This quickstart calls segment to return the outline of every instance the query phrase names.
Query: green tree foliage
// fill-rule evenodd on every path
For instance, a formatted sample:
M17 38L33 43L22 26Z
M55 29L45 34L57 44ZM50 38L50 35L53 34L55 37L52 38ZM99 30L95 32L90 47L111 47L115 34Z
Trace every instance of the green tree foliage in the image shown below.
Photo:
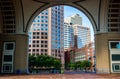
M37 58L33 57L35 56L29 55L29 58L28 63L30 68L33 68L35 65L35 59Z
M84 63L84 67L91 67L92 63L90 61L86 60L84 60L83 63Z
M60 60L56 59L54 59L53 62L53 66L58 69L62 68L61 67L61 63Z
M80 61L76 62L75 63L75 69L83 67L81 66L82 62Z
M68 66L70 69L75 69L75 63L69 63Z
M68 66L70 69L78 69L76 68L85 69L91 67L92 63L91 62L87 60L82 60L84 61L80 61L73 63L69 63Z
M61 68L61 64L60 60L56 59L56 58L45 55L43 55L31 56L30 54L29 59L29 67L33 66L31 67L44 68L42 67L48 68L52 68L50 67L54 68L58 68L57 69Z

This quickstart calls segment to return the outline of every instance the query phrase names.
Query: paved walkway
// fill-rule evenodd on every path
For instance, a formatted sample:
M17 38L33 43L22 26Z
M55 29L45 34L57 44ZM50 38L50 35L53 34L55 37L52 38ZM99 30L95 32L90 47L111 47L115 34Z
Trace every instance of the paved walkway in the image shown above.
M1 74L0 79L120 79L120 74L104 74L100 75L96 74L40 74L38 75L2 75Z

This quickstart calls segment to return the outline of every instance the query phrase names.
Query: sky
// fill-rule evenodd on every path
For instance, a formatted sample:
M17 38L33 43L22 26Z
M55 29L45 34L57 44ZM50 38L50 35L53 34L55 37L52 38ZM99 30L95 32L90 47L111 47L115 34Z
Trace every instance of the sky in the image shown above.
M92 25L90 21L86 15L81 11L73 7L69 6L64 6L64 18L71 16L74 14L79 14L82 18L82 22L83 26L91 27L90 28L91 32L91 41L94 41L94 33Z

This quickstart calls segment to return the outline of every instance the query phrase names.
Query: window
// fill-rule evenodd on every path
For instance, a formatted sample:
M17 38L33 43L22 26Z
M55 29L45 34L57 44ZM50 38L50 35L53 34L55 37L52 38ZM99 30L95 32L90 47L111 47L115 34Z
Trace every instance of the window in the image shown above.
M46 20L48 17L49 16L45 16Z
M39 52L39 49L37 49L37 52Z
M41 32L41 36L42 35L45 33Z
M40 18L40 16L37 17Z
M44 32L44 35L47 35L47 32Z
M118 63L113 63L112 66L113 71L115 72L119 72L120 70L120 64Z
M33 52L35 52L35 49L33 49Z
M32 46L35 47L35 45Z
M47 45L44 46L47 47Z
M47 49L45 49L45 52L47 52Z
M110 48L119 48L119 42L110 42Z
M35 36L33 36L33 39L35 39Z
M31 52L31 49L29 49L29 52Z
M14 45L12 44L14 43L9 43L5 45L5 50L13 50Z
M44 26L44 24L41 24L41 26Z
M4 64L3 67L3 72L11 72L12 68L12 65L10 64Z
M37 33L33 32L33 36L34 35Z
M120 61L120 55L118 54L112 54L112 61Z
M32 42L35 43L35 41Z
M7 62L11 62L12 60L12 55L4 55L4 61Z
M47 39L47 36L45 36L45 39Z
M40 20L37 21L40 22Z
M45 20L46 23L49 21Z
M41 13L44 14L44 11Z
M37 36L37 39L39 39L39 36Z
M41 16L41 18L44 18L44 16Z
M41 33L37 32L37 36L38 35Z
M41 40L42 39L45 37L41 36Z
M49 29L45 28L46 31Z
M39 45L36 46L39 47Z
M41 52L43 52L43 49L41 49Z
M45 29L41 28L42 31Z
M45 24L46 28L48 25L49 24Z
M31 45L28 46L31 47Z
M36 42L39 43L39 41Z
M47 41L44 42L47 43Z
M43 43L43 41L40 42Z
M40 46L43 47L43 45Z

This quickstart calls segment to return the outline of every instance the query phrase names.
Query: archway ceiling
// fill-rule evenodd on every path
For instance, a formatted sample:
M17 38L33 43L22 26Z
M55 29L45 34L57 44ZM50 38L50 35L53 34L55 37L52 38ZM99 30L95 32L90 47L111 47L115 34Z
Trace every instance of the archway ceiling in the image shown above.
M80 2L85 0L33 0L35 1L46 2L47 3L60 2Z

